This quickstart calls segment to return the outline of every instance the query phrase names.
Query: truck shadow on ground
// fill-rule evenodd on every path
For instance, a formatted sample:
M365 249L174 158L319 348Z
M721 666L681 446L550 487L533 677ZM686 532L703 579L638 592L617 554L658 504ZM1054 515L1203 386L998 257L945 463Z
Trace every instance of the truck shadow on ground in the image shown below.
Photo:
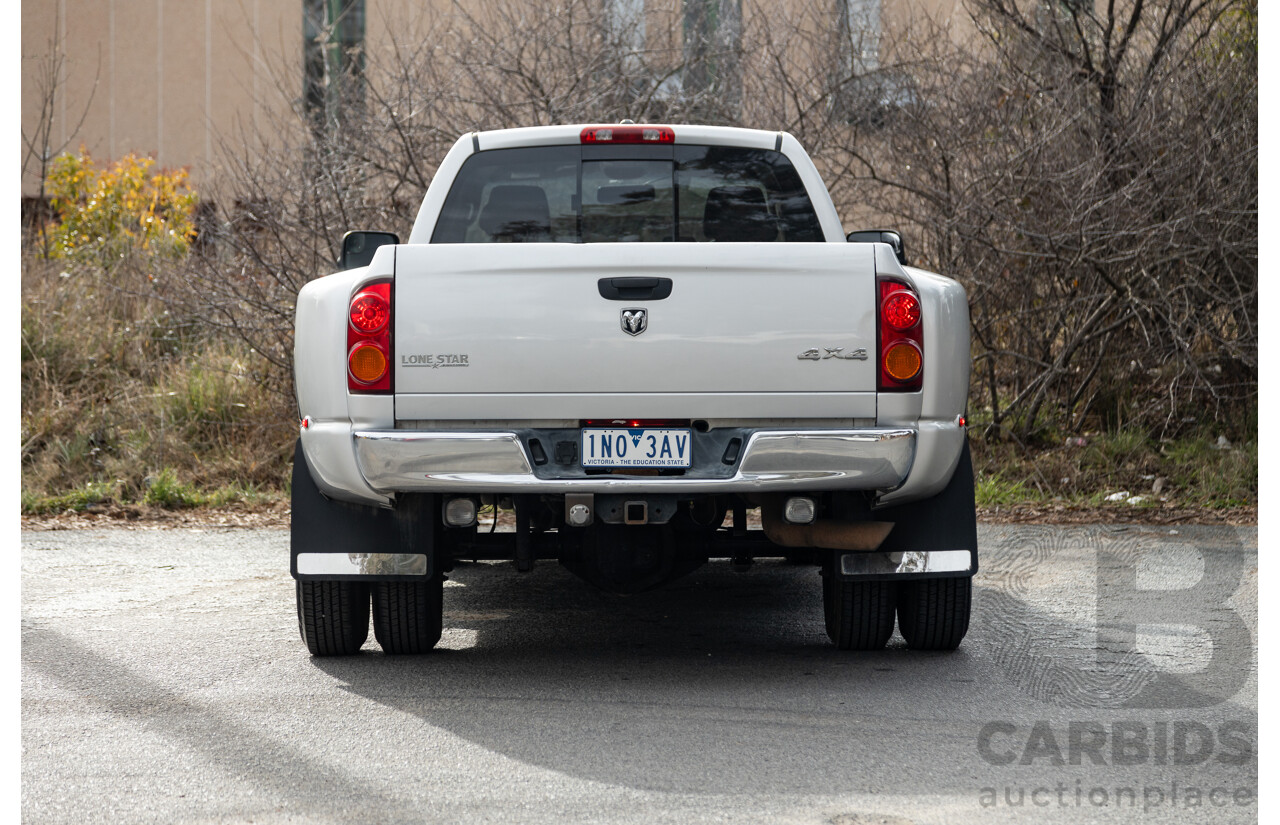
M625 598L602 593L548 561L523 577L497 565L459 565L445 591L445 634L439 650L422 657L386 657L371 643L358 658L311 660L353 693L413 715L499 754L582 778L636 788L693 793L780 792L826 794L866 790L908 792L921 777L909 767L938 747L972 751L975 726L947 707L989 692L969 651L930 655L906 651L900 636L884 652L842 652L831 647L823 631L820 579L815 568L765 562L740 575L714 563L663 589ZM941 791L937 758L930 758L929 784Z
M1225 602L1201 613L1220 641L1201 673L1171 674L1149 656L1134 652L1116 654L1101 638L1098 622L1120 621L1093 613L1088 588L1094 578L1068 579L1069 607L1034 590L1056 558L1071 550L1026 530L988 545L989 572L976 580L973 622L961 649L948 653L909 652L898 634L882 652L834 650L823 630L820 579L815 568L765 561L741 576L714 562L663 589L625 598L602 593L549 561L524 576L498 564L459 565L445 594L445 636L438 651L423 657L383 657L372 641L358 658L311 660L349 691L418 718L509 758L591 780L666 792L902 793L971 791L984 768L977 746L982 724L999 719L1025 724L1052 717L1160 719L1200 718L1197 707L1222 718L1256 718L1256 711L1232 700L1250 677L1255 648L1233 610ZM1207 573L1239 580L1239 547L1227 546L1220 552L1202 548ZM1064 769L1048 763L1010 769L1023 781L1057 781ZM1168 599L1162 590L1129 593L1135 605ZM1104 559L1100 581L1116 579ZM1026 568L1008 582L1000 570ZM1085 543L1104 545L1092 534Z

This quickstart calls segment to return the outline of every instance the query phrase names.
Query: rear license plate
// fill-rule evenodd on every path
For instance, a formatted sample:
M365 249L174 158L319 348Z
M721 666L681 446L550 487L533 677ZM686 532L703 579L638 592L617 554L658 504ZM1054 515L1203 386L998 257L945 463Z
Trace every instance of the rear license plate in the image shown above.
M691 429L658 429L648 428L606 429L582 429L582 467L624 467L687 468L691 466Z

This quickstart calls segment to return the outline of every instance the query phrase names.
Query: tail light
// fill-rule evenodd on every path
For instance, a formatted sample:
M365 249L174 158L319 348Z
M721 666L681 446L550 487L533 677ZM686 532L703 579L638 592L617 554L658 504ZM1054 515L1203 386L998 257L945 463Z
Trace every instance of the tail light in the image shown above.
M349 321L347 331L348 373L348 388L350 392L365 393L389 393L392 389L391 376L392 324L391 281L383 281L365 285L353 297L349 306Z
M628 125L586 127L580 134L580 143L585 144L674 144L674 131L670 127L660 126Z
M879 333L879 390L883 392L916 391L921 389L923 377L923 333L921 301L916 293L905 283L886 279L878 282L879 298L879 311L877 318Z

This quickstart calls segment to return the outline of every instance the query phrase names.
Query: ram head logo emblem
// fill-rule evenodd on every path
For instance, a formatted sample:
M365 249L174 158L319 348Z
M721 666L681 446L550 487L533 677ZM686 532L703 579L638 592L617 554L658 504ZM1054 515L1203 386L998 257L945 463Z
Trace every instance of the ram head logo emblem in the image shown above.
M621 327L623 331L632 336L636 336L644 332L647 328L647 310L643 308L630 308L621 310Z

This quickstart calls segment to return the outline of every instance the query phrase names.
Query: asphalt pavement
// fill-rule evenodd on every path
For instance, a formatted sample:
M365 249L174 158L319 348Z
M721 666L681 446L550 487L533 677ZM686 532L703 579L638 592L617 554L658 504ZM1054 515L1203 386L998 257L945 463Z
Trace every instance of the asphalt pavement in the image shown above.
M90 529L22 534L22 815L30 823L830 823L834 825L977 822L1252 822L1257 820L1257 530L1232 527L981 527L972 629L954 653L912 653L897 634L882 653L837 652L823 633L819 576L813 568L763 561L744 574L716 562L661 590L628 598L602 594L550 561L519 575L512 564L461 564L445 587L445 633L438 651L423 657L387 657L371 636L360 656L312 659L298 636L286 530L165 530Z

